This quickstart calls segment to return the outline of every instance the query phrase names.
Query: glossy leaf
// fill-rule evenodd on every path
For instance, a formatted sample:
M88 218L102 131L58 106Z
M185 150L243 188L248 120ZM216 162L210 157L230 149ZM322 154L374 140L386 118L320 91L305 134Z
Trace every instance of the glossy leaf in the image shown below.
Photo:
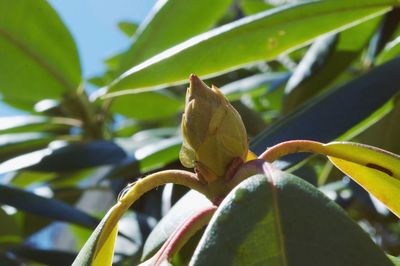
M298 139L303 139L316 140L322 142L329 142L339 137L358 123L364 120L376 110L383 105L400 90L397 84L400 80L397 70L400 66L400 57L370 71L364 75L348 83L320 96L312 102L301 107L279 121L278 121L261 133L252 141L251 150L257 154L260 154L268 147L287 140ZM278 162L280 168L284 168L302 160L304 156L300 155L283 159Z
M163 52L132 68L119 77L110 87L111 91L123 90L167 84L169 85L186 81L188 74L194 72L200 76L209 76L228 71L256 61L272 59L284 52L298 47L325 33L341 30L388 11L390 5L397 4L397 1L370 0L366 1L356 0L358 1L327 1L307 2L292 6L288 6L271 10L244 18L202 34Z
M207 30L216 23L219 18L223 15L233 0L221 0L217 1L209 0L204 0L200 1L194 0L159 0L155 5L153 9L147 17L139 27L133 38L134 42L122 58L120 70L121 73L133 66L153 56L170 47ZM192 22L195 18L195 23Z
M341 208L327 198L314 187L299 178L289 174L281 172L262 162L258 167L262 167L264 173L253 176L244 181L233 190L221 204L209 224L192 258L191 265L328 265L392 265L384 253L373 242L365 232L343 212Z
M60 201L54 199L46 198L37 195L23 190L8 186L0 185L0 203L2 204L9 205L18 209L24 211L40 216L61 221L69 222L92 228L99 222L91 216Z
M38 1L32 0L22 1L14 1L0 0L0 70L2 74L0 78L0 86L2 94L6 99L16 99L20 101L33 102L45 98L60 98L64 92L75 90L81 81L80 65L76 46L70 34L59 17L47 1Z
M336 142L325 145L329 153L340 154L341 159L330 156L329 159L341 170L349 176L377 198L399 217L400 217L400 204L399 200L400 190L400 156L370 146L352 143L341 142L335 143ZM349 161L345 159L349 157Z
M14 171L26 168L37 171L69 171L76 170L103 165L117 163L125 159L127 156L123 149L113 142L109 141L94 141L86 143L81 143L69 144L61 142L62 143L54 143L47 148L37 151L19 156L4 162L0 166L0 173Z

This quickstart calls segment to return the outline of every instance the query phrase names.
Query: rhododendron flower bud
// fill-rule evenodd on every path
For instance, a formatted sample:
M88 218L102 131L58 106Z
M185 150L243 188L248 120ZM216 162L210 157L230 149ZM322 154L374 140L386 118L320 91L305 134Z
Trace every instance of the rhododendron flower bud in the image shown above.
M213 85L211 89L195 75L190 75L190 86L187 91L185 111L182 120L182 130L184 141L180 155L180 159L183 165L187 167L195 167L201 173L203 178L209 183L216 179L224 176L230 164L233 160L238 158L245 161L248 151L248 144L246 131L242 120L239 114L228 101L218 88Z

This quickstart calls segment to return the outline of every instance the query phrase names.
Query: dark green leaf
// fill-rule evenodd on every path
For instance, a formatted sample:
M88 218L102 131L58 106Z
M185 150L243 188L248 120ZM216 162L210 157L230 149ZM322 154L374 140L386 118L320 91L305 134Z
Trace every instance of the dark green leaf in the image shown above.
M263 162L256 162L265 173L250 177L235 188L222 202L207 228L192 258L191 265L383 265L392 265L384 253L356 223L349 218L341 208L327 198L314 187L297 177L277 170Z
M348 1L319 1L307 2L296 5L291 5L271 10L241 19L197 36L189 40L163 52L132 68L119 77L110 87L110 91L124 90L129 89L181 83L186 81L189 73L195 73L201 76L210 76L231 70L256 61L273 59L280 54L298 47L325 33L342 30L388 11L390 5L398 3L393 0L362 0Z
M71 265L73 261L77 254L76 253L59 250L55 250L39 249L26 246L22 246L12 249L12 253L19 257L32 261L41 263L47 265L67 266Z
M40 216L62 221L73 223L84 226L94 228L98 222L98 220L91 216L60 201L48 198L45 198L23 190L8 186L0 185L0 203L3 204L9 205L18 209Z
M79 143L69 144L61 142L57 143L52 143L48 148L22 155L18 157L9 160L0 164L0 173L18 170L25 168L37 171L70 171L103 165L112 164L120 162L127 157L126 153L118 145L111 141L93 141L86 143Z
M333 35L317 40L307 53L298 66L285 89L287 96L285 99L284 108L285 113L292 110L296 107L325 89L340 75L346 72L348 68L359 56L368 43L379 22L380 18L376 18L344 31L337 35Z
M47 1L37 1L33 0L21 1L14 1L0 0L0 74L0 84L1 92L6 99L17 99L21 101L33 102L45 98L60 98L63 92L75 90L81 81L80 65L76 46L66 27Z
M337 138L366 118L383 105L400 90L400 77L397 70L400 66L400 58L397 58L368 72L364 75L342 86L328 92L320 96L314 101L304 105L297 109L287 116L272 125L259 135L252 141L251 150L258 154L262 152L268 147L287 140L298 139L305 139L316 140L322 142L328 142ZM279 167L285 168L295 163L304 158L303 156L295 156L279 161Z

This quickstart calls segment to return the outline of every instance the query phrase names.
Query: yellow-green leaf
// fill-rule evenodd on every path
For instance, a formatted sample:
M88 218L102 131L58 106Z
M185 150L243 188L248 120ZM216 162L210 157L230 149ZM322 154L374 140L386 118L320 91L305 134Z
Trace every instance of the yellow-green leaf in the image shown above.
M331 161L341 170L348 175L383 203L395 214L400 218L400 156L388 152L377 148L365 145L347 142L339 142L325 145L329 155L335 154L342 159L332 156L328 156Z
M116 225L114 227L109 235L105 241L104 245L99 249L95 255L92 265L92 266L103 265L112 265L112 261L114 250L114 245L118 230Z

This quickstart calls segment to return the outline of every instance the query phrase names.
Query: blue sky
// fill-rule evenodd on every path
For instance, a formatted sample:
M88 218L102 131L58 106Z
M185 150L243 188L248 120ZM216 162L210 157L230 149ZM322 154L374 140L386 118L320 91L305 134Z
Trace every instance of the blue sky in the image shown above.
M121 33L117 26L118 22L122 21L141 22L154 4L156 0L116 0L112 1L108 0L47 0L54 7L69 29L73 36L77 44L81 60L83 74L86 78L96 74L101 73L104 69L103 60L119 51L121 51L129 45L129 39Z
M116 0L112 1L108 0L47 0L56 10L72 34L77 45L80 57L83 74L86 78L99 74L105 69L103 61L110 56L126 48L129 44L129 40L118 28L117 23L123 21L129 21L138 23L143 20L154 4L156 0ZM22 113L0 102L0 117L16 114Z

